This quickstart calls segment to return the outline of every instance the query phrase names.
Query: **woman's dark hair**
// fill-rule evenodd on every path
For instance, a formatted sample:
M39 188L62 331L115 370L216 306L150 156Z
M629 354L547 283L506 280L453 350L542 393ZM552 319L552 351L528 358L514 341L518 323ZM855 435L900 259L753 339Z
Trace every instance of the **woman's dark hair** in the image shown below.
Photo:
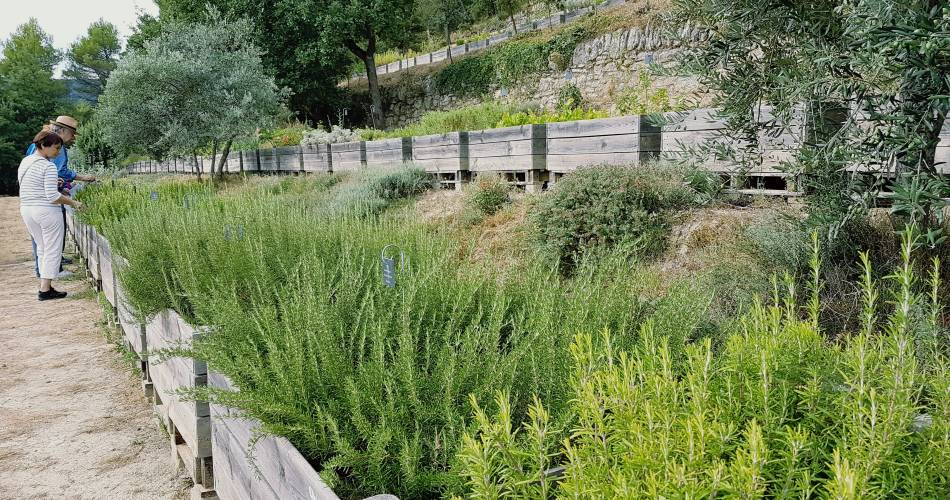
M63 145L63 139L55 133L44 129L39 132L34 138L32 142L38 147L48 148L57 145Z

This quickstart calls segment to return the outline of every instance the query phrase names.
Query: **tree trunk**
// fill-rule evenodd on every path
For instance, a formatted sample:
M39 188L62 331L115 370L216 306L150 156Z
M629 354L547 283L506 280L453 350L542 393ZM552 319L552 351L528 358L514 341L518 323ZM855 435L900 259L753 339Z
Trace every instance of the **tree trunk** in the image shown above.
M228 138L222 150L221 157L218 162L217 169L218 169L219 177L223 177L224 169L224 165L226 162L230 153L230 149L232 145L233 138Z
M381 128L385 127L381 95L376 68L375 60L376 40L375 35L372 34L367 37L368 41L367 48L364 49L351 40L344 41L344 45L355 55L363 61L367 74L367 79L372 102L372 118L374 127Z
M452 63L453 62L452 55L452 43L450 25L448 8L447 4L443 3L444 26L446 43L447 47L447 57L449 62Z
M210 170L210 178L212 185L214 185L215 179L215 159L217 155L217 151L218 145L217 140L213 140L212 143L211 167Z
M195 170L197 174L198 180L201 180L201 169L198 160L198 156L197 151L193 151L194 169Z

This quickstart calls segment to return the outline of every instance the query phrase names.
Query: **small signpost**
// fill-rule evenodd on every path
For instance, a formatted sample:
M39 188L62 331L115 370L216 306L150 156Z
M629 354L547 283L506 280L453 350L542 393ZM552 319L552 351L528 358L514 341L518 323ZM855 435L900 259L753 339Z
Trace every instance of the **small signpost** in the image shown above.
M395 253L393 252L399 251L399 270L408 266L408 260L404 253L399 248L397 245L391 244L383 248L381 252L381 264L382 280L385 286L389 288L394 288L397 283ZM387 251L392 247L393 253L387 257Z
M229 241L233 238L238 241L243 240L245 233L243 225L239 224L235 226L229 225L225 225L224 232L224 236L225 240Z

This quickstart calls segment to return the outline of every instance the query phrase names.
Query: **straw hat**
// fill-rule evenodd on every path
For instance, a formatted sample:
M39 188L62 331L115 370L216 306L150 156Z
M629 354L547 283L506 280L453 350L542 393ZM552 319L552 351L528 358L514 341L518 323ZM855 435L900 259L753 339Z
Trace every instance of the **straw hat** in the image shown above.
M71 129L76 134L78 127L78 121L72 117L64 115L59 115L56 119L51 121L50 123L56 125L62 126Z

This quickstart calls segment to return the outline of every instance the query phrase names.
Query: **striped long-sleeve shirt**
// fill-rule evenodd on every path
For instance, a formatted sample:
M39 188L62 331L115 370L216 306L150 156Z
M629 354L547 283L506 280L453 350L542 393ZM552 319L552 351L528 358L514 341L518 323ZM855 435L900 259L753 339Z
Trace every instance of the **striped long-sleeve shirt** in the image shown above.
M32 154L23 159L18 169L17 176L20 185L19 194L21 206L57 206L53 202L59 198L60 194L57 189L57 166L38 154Z

